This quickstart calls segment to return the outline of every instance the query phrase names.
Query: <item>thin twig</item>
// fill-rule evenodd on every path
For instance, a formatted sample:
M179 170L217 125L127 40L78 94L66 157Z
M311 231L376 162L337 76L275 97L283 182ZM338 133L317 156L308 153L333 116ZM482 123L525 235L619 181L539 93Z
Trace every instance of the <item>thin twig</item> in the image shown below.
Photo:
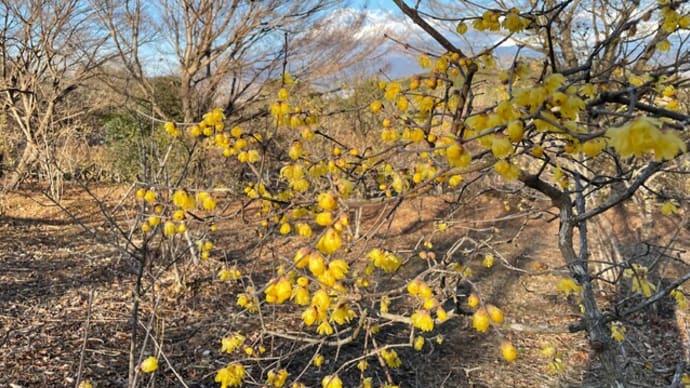
M75 382L75 388L79 388L78 387L81 381L81 377L83 366L85 353L88 337L90 326L94 294L94 290L93 287L90 291L89 296L87 314L85 325L82 345L80 350L80 354L78 367L77 374Z

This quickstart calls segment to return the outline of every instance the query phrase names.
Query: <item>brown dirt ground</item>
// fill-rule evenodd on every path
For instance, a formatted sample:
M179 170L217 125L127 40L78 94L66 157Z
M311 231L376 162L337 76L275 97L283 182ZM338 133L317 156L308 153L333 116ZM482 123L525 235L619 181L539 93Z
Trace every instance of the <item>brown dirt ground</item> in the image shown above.
M422 352L399 350L404 366L391 371L392 379L404 387L523 387L597 386L599 369L592 359L584 333L569 334L564 327L578 319L577 304L555 293L555 282L565 273L555 244L558 225L547 212L533 212L523 217L521 207L549 210L547 201L494 192L472 200L472 206L455 208L442 198L421 198L410 200L398 208L390 225L374 234L376 239L385 239L388 248L409 251L423 239L431 239L439 256L462 237L485 241L496 250L497 265L489 270L478 265L486 249L473 250L465 264L474 270L473 279L485 300L503 308L508 321L495 331L477 334L466 317L456 316L431 333L429 340L442 333L445 339L440 346L430 340ZM4 210L0 222L0 386L75 386L80 364L82 377L91 378L97 387L126 386L129 348L131 294L135 268L114 246L98 242L35 187L2 198ZM259 323L237 313L234 301L242 285L218 282L214 276L219 263L209 263L183 265L178 268L184 275L184 287L175 287L172 271L164 272L158 287L157 319L152 323L170 364L163 363L155 378L158 386L181 386L172 369L191 387L215 387L214 372L229 361L220 352L219 339L231 331L255 332ZM669 384L677 363L687 357L684 312L665 314L651 309L625 323L629 334L620 350L627 356L621 365L632 386L657 386ZM269 279L270 262L290 250L289 240L267 241L262 255L246 259L241 253L255 248L256 234L240 220L222 222L219 243L255 280ZM108 236L108 226L91 198L80 188L67 189L62 205L99 236ZM293 358L286 367L296 371L307 363L315 350L298 351L287 342L276 341L270 345ZM558 347L565 369L559 374L550 373L539 349L548 344ZM113 208L126 190L120 187L95 187L92 193ZM383 328L379 342L405 341L410 330L402 324ZM514 363L502 362L498 350L501 336L517 345L520 357ZM320 372L309 368L304 376L305 383L325 374L337 361L325 364ZM155 300L142 300L142 321L147 322ZM678 251L676 271L687 270L688 253ZM617 290L601 286L601 303L605 305ZM364 211L363 226L381 212L380 207ZM442 218L451 226L440 234L433 225ZM345 347L337 350L340 358L361 350ZM296 320L295 316L281 316L276 326ZM687 251L688 231L683 228L681 238ZM356 386L359 380L354 378L344 383L346 387ZM670 230L675 222L669 221L658 230ZM126 212L119 212L120 222L126 222ZM662 243L665 235L660 231L658 244Z

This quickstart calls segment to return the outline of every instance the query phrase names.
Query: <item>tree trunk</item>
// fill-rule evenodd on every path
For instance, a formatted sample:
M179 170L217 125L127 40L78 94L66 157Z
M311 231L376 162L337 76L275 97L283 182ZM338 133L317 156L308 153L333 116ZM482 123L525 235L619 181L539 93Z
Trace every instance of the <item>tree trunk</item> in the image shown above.
M194 122L197 118L194 113L193 98L193 89L190 84L192 84L187 75L182 75L181 80L180 97L182 101L182 107L184 118L184 123L189 123Z
M588 247L586 221L576 223L574 215L574 204L568 191L562 191L550 185L533 175L524 175L520 178L526 186L539 191L548 196L551 200L553 205L558 208L560 221L558 241L559 250L573 278L583 287L582 296L582 304L584 308L583 320L587 332L590 345L604 372L602 386L611 387L624 387L622 375L616 364L616 350L610 335L610 329L607 322L602 319L602 313L597 304L588 268ZM574 242L574 228L579 227L580 239L580 252L576 254ZM584 200L580 193L576 203L580 214L584 213ZM580 180L576 179L577 186Z
M26 145L19 160L17 162L15 166L8 175L3 185L5 190L11 190L16 189L18 185L22 182L31 171L38 160L39 154L39 150L36 144L32 141L27 141Z

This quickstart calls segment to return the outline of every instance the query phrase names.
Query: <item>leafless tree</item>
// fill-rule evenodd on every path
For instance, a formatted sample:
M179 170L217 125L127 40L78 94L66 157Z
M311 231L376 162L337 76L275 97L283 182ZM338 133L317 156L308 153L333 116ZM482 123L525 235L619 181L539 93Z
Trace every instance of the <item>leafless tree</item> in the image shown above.
M108 35L100 32L95 23L94 14L85 2L78 0L31 0L19 2L4 0L0 2L0 103L8 114L7 130L21 133L22 140L18 152L19 156L5 182L5 188L14 188L40 162L50 164L49 158L56 139L55 135L60 129L72 125L87 109L82 106L66 103L68 97L95 75L95 70L111 58L107 47Z
M306 73L328 72L345 67L377 48L378 42L369 42L365 46L356 41L355 33L362 20L359 16L352 18L346 30L329 26L327 16L337 2L329 0L317 0L290 2L276 0L256 1L224 0L160 0L155 2L98 0L94 2L102 22L109 30L123 67L127 70L136 86L136 94L144 96L152 103L154 114L169 119L156 103L148 76L153 67L151 59L171 68L160 71L168 71L180 77L179 96L182 103L184 122L195 121L212 106L222 106L226 114L239 114L243 105L260 95L260 86L265 80L278 78L289 64L294 65L289 70L297 77Z

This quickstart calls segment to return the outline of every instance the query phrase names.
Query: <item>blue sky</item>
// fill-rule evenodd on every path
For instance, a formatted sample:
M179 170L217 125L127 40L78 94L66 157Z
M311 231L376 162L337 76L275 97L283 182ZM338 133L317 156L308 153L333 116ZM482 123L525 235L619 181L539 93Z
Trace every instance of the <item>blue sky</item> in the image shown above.
M394 4L392 0L353 0L352 5L357 8L364 9L377 9L389 11L397 11L398 9L396 5Z

